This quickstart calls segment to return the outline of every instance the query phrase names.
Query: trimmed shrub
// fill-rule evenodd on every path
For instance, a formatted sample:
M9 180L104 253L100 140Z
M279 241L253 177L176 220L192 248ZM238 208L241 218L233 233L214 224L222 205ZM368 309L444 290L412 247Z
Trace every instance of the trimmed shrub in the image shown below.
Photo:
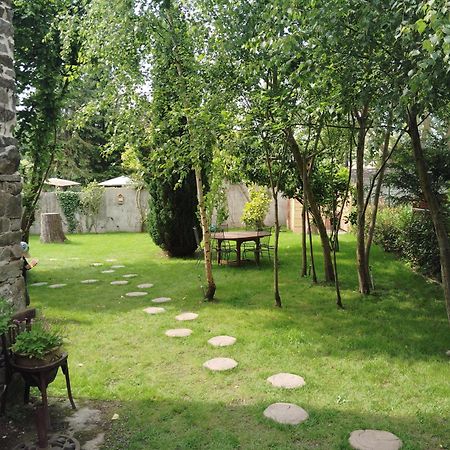
M171 256L180 257L193 255L197 247L193 230L194 225L198 229L201 237L201 229L197 214L197 206L196 185L194 173L190 172L184 179L182 183L178 185L178 177L174 176L170 181L164 180L154 179L149 182L149 189L150 197L148 221L148 229L153 241Z

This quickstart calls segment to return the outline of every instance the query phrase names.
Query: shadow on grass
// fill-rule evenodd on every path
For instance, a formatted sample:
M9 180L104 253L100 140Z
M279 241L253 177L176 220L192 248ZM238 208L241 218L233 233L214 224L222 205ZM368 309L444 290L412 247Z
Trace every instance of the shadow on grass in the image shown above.
M422 414L416 417L398 417L374 413L362 413L339 407L316 408L312 405L301 405L309 414L309 420L297 426L281 425L263 417L263 411L270 404L260 404L246 405L244 400L231 404L166 399L123 403L120 409L120 420L114 423L111 430L106 437L106 446L109 450L186 449L218 450L235 449L257 450L264 449L321 449L326 450L349 449L348 440L350 432L357 429L379 429L391 431L403 441L405 450L433 448L447 448L450 437L443 418Z

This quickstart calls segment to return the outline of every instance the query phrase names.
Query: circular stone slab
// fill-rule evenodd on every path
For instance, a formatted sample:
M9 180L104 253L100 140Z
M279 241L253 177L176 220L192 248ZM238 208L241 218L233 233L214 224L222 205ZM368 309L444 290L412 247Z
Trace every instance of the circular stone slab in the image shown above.
M50 288L60 288L68 285L66 284L54 284L52 285L47 286Z
M122 276L125 278L132 278L137 276L137 274L126 274Z
M126 296L131 297L136 297L148 295L148 293L146 292L141 291L138 291L134 292L129 292L125 294Z
M301 423L307 420L309 416L307 412L303 409L295 404L285 403L274 403L265 409L264 416L277 422L283 424L296 425Z
M142 311L152 315L156 314L163 313L166 311L164 308L160 307L148 307Z
M86 284L90 284L98 282L100 280L94 279L89 279L85 280L82 280L81 283Z
M47 282L35 282L37 283L33 283L29 286L35 286L35 287L47 285L49 283Z
M223 371L230 370L236 367L238 364L236 361L230 358L213 358L213 359L206 361L202 366L212 371Z
M349 443L352 448L360 450L396 450L402 448L402 441L396 436L390 432L377 430L355 430L350 434Z
M112 265L111 268L114 269L123 268L126 266L124 265Z
M186 329L183 328L179 329L171 329L166 331L165 334L166 336L173 337L186 337L190 335L191 335L192 331L191 329Z
M117 259L111 258L109 259L104 260L107 262L113 262L117 261Z
M279 373L268 378L267 377L267 381L276 387L286 388L287 389L291 389L304 386L306 384L303 378L297 375L288 373Z
M142 283L144 284L139 284L137 287L141 289L144 289L153 287L153 284L149 283Z
M236 341L236 338L230 336L222 335L221 336L217 336L212 338L208 340L208 343L216 347L220 347L229 346L233 345Z
M108 269L110 270L102 270L101 273L113 273L116 271L112 269Z
M103 264L104 263L99 263L98 262L90 264L95 267L102 266Z
M125 285L129 283L128 281L124 280L119 280L117 281L113 281L109 283L112 285Z
M158 297L160 298L156 298L152 299L152 302L155 303L165 303L171 301L171 298L165 297Z
M198 314L190 312L186 312L176 316L176 320L180 321L184 321L195 320L198 316Z

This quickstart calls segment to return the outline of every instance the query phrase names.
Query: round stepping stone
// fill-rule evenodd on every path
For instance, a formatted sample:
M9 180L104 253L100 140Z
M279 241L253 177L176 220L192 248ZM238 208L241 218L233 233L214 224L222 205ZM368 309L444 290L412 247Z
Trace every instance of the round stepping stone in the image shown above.
M82 280L81 283L86 284L90 284L98 282L98 280L96 279L89 279L85 280Z
M123 268L126 266L124 265L112 265L111 268L114 269Z
M95 267L102 266L103 264L104 263L99 263L98 262L90 264Z
M450 350L447 350L446 353L447 356L450 357Z
M142 283L144 284L139 284L137 287L141 289L144 289L153 287L153 284L151 283Z
M118 281L113 281L109 283L112 285L125 285L129 283L128 281L124 280L116 280Z
M48 287L53 289L56 288L60 288L68 285L66 284L52 284L54 285L49 285Z
M176 320L180 321L184 321L195 320L198 316L198 314L189 312L188 312L175 316Z
M190 335L191 335L192 331L191 329L183 328L179 329L171 329L166 331L165 334L166 336L173 337L186 337Z
M112 269L107 269L109 270L102 270L101 273L113 273L116 271Z
M35 287L47 285L49 283L47 282L35 282L37 283L33 283L29 286L35 286Z
M236 341L236 338L230 336L222 335L221 336L217 336L212 338L208 340L208 343L216 347L220 347L229 346L233 345Z
M132 278L137 276L137 274L126 274L122 276L125 278Z
M114 262L118 260L116 259L107 259L104 261L109 262Z
M306 384L303 378L297 375L288 373L279 373L270 377L266 380L274 386L283 388L290 389L301 387Z
M295 425L299 424L307 420L309 416L307 412L302 408L294 404L286 403L274 403L265 409L264 416L278 423L284 424Z
M223 371L230 370L236 367L238 364L234 359L228 358L213 358L213 359L206 361L202 366L212 371Z
M143 311L147 313L152 315L156 314L163 313L166 311L164 308L160 307L148 307L143 310Z
M355 430L350 434L349 443L352 448L360 450L396 450L402 448L402 441L395 435L387 431L373 430Z
M146 292L141 291L138 291L134 292L129 292L125 294L126 296L131 297L136 297L148 295L148 293Z
M165 297L158 297L160 298L156 298L152 299L152 302L155 303L165 303L171 301L171 298Z

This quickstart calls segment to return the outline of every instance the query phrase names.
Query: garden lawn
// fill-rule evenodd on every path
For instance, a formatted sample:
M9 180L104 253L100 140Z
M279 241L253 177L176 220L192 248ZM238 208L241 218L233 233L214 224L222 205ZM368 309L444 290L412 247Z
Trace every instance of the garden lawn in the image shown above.
M405 449L427 449L450 448L450 359L444 354L450 347L450 335L442 293L437 285L414 273L401 262L375 248L372 255L376 294L364 298L357 293L354 236L342 236L339 264L345 310L336 310L333 286L311 286L310 279L299 279L300 253L299 236L284 231L281 236L280 287L283 309L273 307L271 264L266 260L259 269L252 263L240 268L214 265L217 303L203 303L199 279L203 279L203 267L193 259L169 259L143 234L71 235L67 244L40 244L37 237L31 238L31 254L40 259L39 265L30 272L29 282L68 283L65 288L30 287L32 306L40 307L50 321L61 323L66 333L74 397L118 402L120 419L114 422L104 444L107 449L347 449L350 431L371 428L391 431L402 439ZM296 403L309 413L309 419L299 426L281 426L263 417L263 410L274 401ZM307 386L296 390L281 390L271 386L265 379L279 372L290 372L304 377ZM212 373L201 366L206 360L220 356L234 358L240 365L230 372ZM238 341L233 347L215 348L206 343L209 338L223 334L234 336ZM186 327L193 329L191 337L174 339L164 336L166 329ZM125 292L136 291L139 283L154 283L147 297L125 298ZM198 312L200 318L191 322L177 322L174 317L182 311ZM63 376L49 387L50 395L65 397ZM146 306L164 306L168 312L153 317L143 312ZM109 283L129 273L139 274L124 286L113 286ZM150 299L163 296L172 297L172 303L154 305ZM116 263L127 266L108 274L100 273ZM318 243L315 243L319 278L322 272ZM99 279L96 284L80 284L83 279ZM96 262L104 263L101 267L90 266Z

